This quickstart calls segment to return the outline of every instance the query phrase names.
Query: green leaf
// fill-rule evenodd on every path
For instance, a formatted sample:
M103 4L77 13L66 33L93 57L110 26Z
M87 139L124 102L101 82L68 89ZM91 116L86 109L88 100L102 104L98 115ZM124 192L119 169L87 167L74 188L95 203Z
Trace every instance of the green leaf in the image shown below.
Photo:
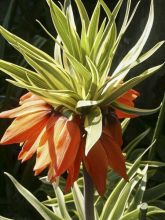
M33 206L44 219L49 220L63 220L57 216L51 211L46 207L36 198L25 188L19 183L18 182L16 179L9 174L5 172L5 175L7 175L11 181L12 181L14 185L23 197Z
M145 137L149 134L150 130L150 128L146 130L139 135L131 141L130 141L126 147L124 147L124 152L126 152L126 157L128 158L130 154L135 148L143 139Z
M134 190L134 189L141 177L140 176L136 176L136 177L132 179L129 183L126 184L120 193L119 197L118 198L115 203L114 207L113 208L109 214L110 215L107 215L106 219L114 220L119 219L121 218L123 214L127 204L129 198L131 194L132 190Z
M90 86L87 97L85 98L88 99L95 99L96 95L97 95L97 91L99 87L99 74L96 67L92 61L91 62L90 58L86 57L88 65L89 65L92 79L91 78Z
M84 203L84 198L82 194L80 189L79 188L78 184L75 182L73 186L72 191L74 202L75 205L77 210L79 219L81 220L85 220L85 216Z
M147 174L148 166L146 166L145 169L143 178L141 179L135 194L133 197L131 202L129 202L129 206L126 212L128 213L134 210L142 203L144 194L146 188L147 178Z
M49 198L49 199L42 202L43 204L49 207L52 207L57 206L58 200L57 202L57 198ZM73 202L73 197L72 193L69 193L64 195L65 203L69 203Z
M85 23L83 19L82 23L81 34L81 41L80 45L82 49L83 55L86 56L84 55L89 55L90 53L90 49L89 42L87 36L87 32L85 27Z
M15 35L11 33L1 26L0 27L0 32L7 41L16 49L21 53L24 49L24 53L28 54L29 56L33 56L37 58L45 60L50 62L53 63L55 62L55 60L47 54L41 50L37 48L29 43L23 40Z
M125 118L121 123L122 131L122 133L123 135L128 126L130 122L130 118Z
M93 44L93 46L90 53L89 57L90 57L94 62L97 54L98 48L100 44L101 39L102 37L106 22L106 18L105 18L102 23L96 37L95 38Z
M97 106L99 103L100 102L89 100L81 100L77 102L76 108L78 111L82 111L82 114L84 110L89 109L93 106Z
M14 220L10 218L11 219L1 216L0 215L0 219L3 220Z
M86 97L86 94L89 89L91 77L91 74L89 70L80 62L71 55L72 54L66 53L66 55L72 66L74 70L74 73L73 74L75 78L77 81L78 85L81 85L82 88L85 88L85 91L82 92L82 96Z
M11 80L7 80L7 81L16 86L22 88L24 88L30 91L35 94L40 96L48 103L55 108L56 108L59 106L63 106L71 110L72 111L77 113L76 109L75 109L77 102L77 96L74 92L67 90L52 90L42 89L34 86L30 86L21 82L16 82Z
M48 82L52 89L67 89L71 90L73 89L71 85L72 85L71 76L65 72L62 67L46 61L47 60L43 60L33 57L30 58L28 55L24 54L24 57L29 64L37 71L44 80Z
M71 218L68 212L66 207L65 202L64 196L60 188L58 187L54 187L54 184L53 186L56 196L58 203L59 208L62 216L63 218L64 219L71 220Z
M117 184L115 188L110 195L107 200L103 208L103 210L100 217L100 220L106 220L109 218L107 218L112 211L114 207L116 204L116 202L122 190L126 184L126 181L122 179L121 179L119 183ZM128 172L129 180L133 180L132 179L135 175L136 174L140 164L141 159L143 156L149 149L152 145L150 146L139 156L131 167Z
M158 199L165 195L165 183L162 183L154 187L150 188L145 191L144 197L144 201L150 202Z
M147 163L149 167L155 168L164 167L165 165L165 163L164 162L154 161L144 161L144 159L141 163L141 165L144 165L144 167Z
M64 8L65 14L68 14L69 23L70 23L74 30L76 30L76 26L74 16L72 7L71 2L71 0L65 0L64 4Z
M117 75L121 75L119 74L123 75L121 74L127 70L127 69L131 69L138 65L146 60L156 52L164 43L164 41L162 41L158 43L152 48L148 51L144 53L144 54L137 58L137 60L136 60L130 64L129 64L124 67L117 73L115 74Z
M85 151L85 155L89 154L88 153L94 145L99 139L102 133L102 115L101 111L99 107L96 107L90 110L90 111L85 117L84 127L87 133L86 142Z
M155 139L156 140L156 142L159 137L161 131L163 127L165 119L165 94L162 102L162 106L160 110L160 111L156 125L152 139L152 143ZM150 150L148 158L149 158L149 160L153 159L154 155L156 151L156 145L153 145L153 146Z
M100 68L100 72L104 72L102 79L104 82L106 78L109 71L109 65L111 62L111 49L112 49L116 39L116 35L117 33L116 28L115 19L119 11L123 0L118 1L118 2L114 9L112 13L111 12L106 5L103 0L99 0L108 16L109 21L103 33L100 41L98 46L98 50L96 52L96 65ZM108 68L108 72L107 70Z
M67 49L72 55L73 53L73 52L71 40L69 36L69 29L67 19L65 15L55 3L51 0L47 0L48 6L49 4L52 20L53 21L56 31L57 31L59 36L61 37L62 41Z
M117 67L112 76L115 76L119 70L120 71L124 66L128 66L126 65L130 64L136 60L140 54L147 40L151 30L153 24L154 16L154 11L153 0L151 0L151 4L150 9L148 20L145 28L140 38L133 48L129 51ZM129 70L128 68L122 75L123 75L123 79L127 74Z
M141 109L137 108L129 107L123 104L121 104L118 102L113 102L115 103L111 103L111 106L117 109L122 111L123 112L130 114L139 115L143 116L146 115L150 115L155 113L160 110L161 106L158 107L154 109Z
M86 10L81 0L75 0L75 2L79 11L80 16L81 20L81 24L82 23L84 22L86 31L87 31L89 24L89 18Z
M163 210L159 208L154 206L150 206L148 209L147 216L151 216L157 214L161 214L161 213L165 215L165 210Z
M98 1L97 3L91 18L88 29L87 34L88 39L90 48L92 48L94 40L95 40L98 30L99 21L100 15L100 4Z
M108 105L110 104L123 94L138 84L152 75L164 65L164 62L163 64L156 66L144 71L143 73L138 76L134 77L126 82L122 84L121 85L122 77L120 75L113 78L107 83L103 89L101 98L102 102L104 105Z
M121 40L129 25L132 20L137 9L139 4L139 1L136 5L130 17L129 19L129 17L131 5L131 0L128 0L127 2L126 11L122 25L122 26L119 33L113 49L112 52L113 52L112 54L112 58L113 58L115 54Z
M122 217L120 220L132 220L139 219L140 210L139 208L135 210L131 212L130 212ZM153 206L148 206L147 216L151 216L155 214L165 213L165 211L157 207Z

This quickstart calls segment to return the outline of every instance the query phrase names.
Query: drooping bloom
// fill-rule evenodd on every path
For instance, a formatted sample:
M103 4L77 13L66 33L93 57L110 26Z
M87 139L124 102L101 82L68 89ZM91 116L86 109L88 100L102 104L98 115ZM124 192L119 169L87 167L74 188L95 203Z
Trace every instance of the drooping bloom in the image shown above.
M17 158L23 162L31 158L34 153L36 153L36 162L34 166L35 175L40 174L44 169L48 168L48 177L51 182L56 181L56 177L61 176L66 170L68 174L66 186L66 190L68 190L78 178L81 161L85 166L87 171L92 178L98 192L102 195L104 194L106 186L106 177L109 166L117 173L127 180L127 176L125 166L125 161L121 151L122 139L121 125L116 116L114 120L103 127L102 135L98 141L90 151L86 157L85 152L85 138L81 128L80 119L78 120L72 118L70 119L58 112L55 112L52 107L48 104L40 97L29 92L21 97L19 102L20 106L14 109L0 113L0 118L14 118L13 122L8 128L2 138L0 144L7 145L7 144L20 143L22 144L22 148ZM123 99L126 98L129 96L124 95Z
M79 147L80 141L80 130L75 120L70 120L58 113L53 112L51 107L44 101L39 97L31 93L27 93L27 94L21 97L20 102L21 106L12 110L7 111L0 113L0 118L15 118L14 120L5 133L1 140L0 144L4 144L23 143L22 148L19 154L18 159L24 161L30 159L35 152L36 154L36 163L34 167L35 174L37 175L41 172L48 167L49 169L48 175L50 180L53 181L58 176L59 176L67 170L73 162L76 156Z

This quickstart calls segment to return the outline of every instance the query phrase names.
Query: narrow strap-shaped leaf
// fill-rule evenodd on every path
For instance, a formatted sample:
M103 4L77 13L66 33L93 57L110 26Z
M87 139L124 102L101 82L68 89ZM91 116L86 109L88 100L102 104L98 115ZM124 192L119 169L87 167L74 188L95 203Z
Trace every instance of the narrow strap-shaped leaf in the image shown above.
M143 177L140 181L139 185L138 186L138 190L137 188L136 193L133 197L132 200L129 204L129 206L126 212L127 213L131 212L132 211L138 207L140 203L141 204L142 204L144 192L145 192L147 180L147 175L148 165L147 165L145 170L146 172Z
M113 220L120 219L122 216L126 207L128 200L131 194L133 189L134 189L138 182L141 178L140 176L138 176L134 177L129 183L127 183L121 192L115 204L115 205L112 210L107 216L106 219Z
M82 54L81 56L80 43L81 43L80 40L79 36L76 31L72 26L73 25L69 22L69 18L67 13L67 18L68 24L69 34L71 41L72 48L73 54L73 55L77 60L81 60L81 58Z
M102 133L102 115L101 111L99 107L94 107L96 108L91 109L91 111L86 115L84 125L85 130L87 133L86 142L85 151L85 155L89 154L88 153L94 145L99 139Z
M140 209L141 208L139 208L135 209L135 210L124 215L120 220L132 220L139 219ZM148 206L147 216L151 216L155 214L162 214L160 213L164 214L165 212L165 211L157 207L153 206Z
M84 212L85 214L84 207L84 198L82 194L80 189L79 188L78 184L75 182L72 189L73 197L74 201L78 214L80 220L85 220L85 217Z
M139 1L138 3L135 7L129 20L129 22L128 21L129 16L130 12L131 4L131 0L128 0L127 2L126 11L122 25L116 41L113 49L113 53L112 55L113 57L118 47L121 40L129 25L128 22L129 24L130 23L137 9L138 4L139 6Z
M5 72L8 75L17 81L22 81L24 83L29 84L29 79L28 77L32 78L37 81L38 81L38 84L40 84L42 88L50 88L47 83L39 75L32 71L17 65L6 61L0 60L0 67L1 71Z
M86 32L85 23L83 19L82 23L81 34L81 41L80 45L82 49L82 51L84 55L85 57L85 55L89 55L90 53L90 47L87 35L87 30Z
M130 141L126 147L124 147L123 151L126 152L126 157L129 157L129 155L134 149L143 139L144 138L149 134L150 130L150 128L146 130L139 135L131 141Z
M67 53L66 55L70 62L72 66L75 71L75 77L77 81L78 84L81 85L82 85L82 87L86 89L86 90L85 94L88 90L90 85L91 75L90 71L80 62L71 55L72 54ZM83 95L85 95L84 99L86 96L86 94Z
M54 63L55 62L53 58L41 50L37 48L29 43L23 40L17 36L11 33L5 29L1 26L0 27L0 32L7 41L14 47L19 51L20 51L21 47L21 46L25 46L23 47L26 48L26 53L29 53L29 55L33 55L38 58L47 60L48 61L52 63ZM19 43L19 48L18 46Z
M103 98L102 102L107 105L111 103L127 91L135 86L147 78L152 75L164 65L164 62L163 64L156 66L144 71L143 73L138 76L131 79L126 82L120 86L116 89L113 89L114 86L119 85L122 80L122 75L120 79L120 75L113 79L109 81L103 90ZM116 80L116 84L114 83Z
M0 215L0 219L3 220L15 220L13 219L9 218L11 219L1 216Z
M147 40L151 30L153 23L154 17L154 13L153 0L151 0L151 4L150 8L149 17L145 28L140 38L133 48L129 51L127 55L125 56L116 69L112 75L113 76L122 68L127 65L133 62L137 59L141 52ZM127 74L129 70L128 70L124 72L123 79Z
M71 2L71 0L65 0L64 5L64 10L67 15L68 13L69 22L75 31L76 31L76 26L74 16L72 7Z
M71 220L71 218L68 212L66 207L65 202L64 196L60 188L58 187L54 187L54 189L57 199L59 208L61 213L63 217L63 219Z
M56 92L52 92L51 90L47 90L35 87L35 86L28 85L24 83L18 81L16 82L12 80L6 80L9 82L14 85L18 87L27 89L27 90L32 92L33 93L37 95L42 96L43 99L53 107L55 108L58 106L64 106L72 111L77 113L76 108L77 101L76 98L72 92L70 95L69 91L64 90L64 91L57 90Z
M123 104L121 104L118 102L115 102L111 103L111 106L124 112L130 114L139 115L143 116L141 115L145 116L143 115L150 115L155 113L160 110L161 106L158 107L153 109L141 109L137 108L129 107Z
M86 57L88 65L89 65L91 74L91 79L92 77L90 84L91 84L89 89L88 94L86 99L94 99L97 93L97 91L99 87L99 74L96 67L90 59L91 58Z
M98 1L97 3L91 18L88 29L87 34L88 39L90 48L92 48L93 44L94 39L95 40L98 30L99 21L100 15L100 4Z
M126 71L128 68L129 70L143 62L153 55L164 43L165 41L160 41L162 42L159 42L153 47L148 51L143 54L132 63L128 65L123 68L117 73L116 72L116 76L121 74L122 76L122 73Z
M62 41L67 49L71 54L73 53L71 41L69 37L69 33L68 24L65 14L60 9L52 0L47 0L48 4L49 5L52 18L52 20L54 24L55 28L58 33L59 36L61 37Z
M123 135L128 126L130 122L130 118L125 118L121 123L122 133Z
M92 49L91 49L89 57L93 60L95 60L96 52L98 49L99 43L101 39L102 35L103 34L106 22L106 18L105 18L102 23L98 32L94 40Z
M103 208L103 210L100 217L100 220L107 220L107 218L106 218L112 210L115 205L120 193L124 187L126 183L125 180L121 179L119 183L117 184L115 188L110 195L107 200ZM146 152L147 152L152 145L148 147L136 160L131 167L128 172L129 180L131 180L135 175L139 166L141 159Z
M90 100L80 100L77 102L76 109L81 112L81 110L83 114L83 109L90 109L92 107L99 105L99 102Z
M85 26L86 31L87 31L89 24L89 18L86 10L81 0L75 0L75 2L79 11L79 13L81 18L81 22L82 24L84 20Z
M62 219L57 216L51 211L46 207L36 198L25 188L13 177L9 174L5 172L5 176L6 174L10 179L14 185L23 197L33 206L44 219L49 220L60 220Z
M165 93L162 101L162 107L161 107L157 122L156 121L156 126L153 134L152 141L152 142L156 140L157 143L157 141L158 139L161 131L163 127L165 119ZM150 149L150 151L148 157L150 160L153 159L154 155L156 151L156 144Z
M108 50L109 52L107 52L107 47L108 45L111 49L112 48L114 43L115 43L116 33L115 19L119 11L123 0L119 0L112 13L111 12L107 7L103 0L100 0L100 2L105 10L106 14L107 13L109 20L109 21L105 29L101 39L99 43L98 51L96 53L97 55L96 62L98 66L100 65L104 57L110 53L110 49ZM111 43L110 41L111 39Z
M47 62L48 61L38 59L33 57L31 58L25 54L24 53L24 57L29 64L39 73L40 73L41 77L48 81L52 89L72 89L70 78L70 76L63 71L62 71L54 64Z
M153 201L154 201L160 198L164 195L165 195L165 183L162 183L158 185L151 188L147 189L144 195L144 201L148 202Z

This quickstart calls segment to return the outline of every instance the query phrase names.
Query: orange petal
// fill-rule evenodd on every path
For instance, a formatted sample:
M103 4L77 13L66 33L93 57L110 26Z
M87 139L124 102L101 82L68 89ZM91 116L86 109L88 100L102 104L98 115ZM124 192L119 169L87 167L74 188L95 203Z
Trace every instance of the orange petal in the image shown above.
M129 107L134 107L134 103L133 101L141 94L135 90L131 89L129 90L120 97L117 99L117 103L118 102L125 105ZM119 119L122 118L130 118L137 117L137 115L132 114L128 114L121 111L117 109L115 109L115 112L117 116Z
M111 137L113 137L113 138L118 145L121 146L122 146L123 142L122 137L122 133L121 124L117 118L115 118L115 121L109 122L109 124L105 127L103 129L103 133Z
M41 146L38 148L37 147L37 151L36 162L33 170L34 170L36 175L37 175L43 171L46 167L48 167L51 162L50 156L49 154L49 150L48 143L45 143L45 145Z
M21 105L25 103L26 102L37 100L41 100L42 98L30 92L27 93L22 96L21 96L19 104Z
M45 104L45 102L41 100L37 100L35 101L31 101L22 105L22 106L15 108L11 110L5 111L0 113L0 118L11 118L20 117L30 114L37 112L43 111L47 111L47 113L51 112L51 107L50 109L49 105Z
M56 182L56 178L57 176L54 166L51 164L49 167L48 174L48 178L51 183Z
M7 144L20 143L25 141L34 133L37 128L38 123L42 122L44 119L48 118L47 113L46 111L42 112L39 112L24 116L25 117L20 117L16 118L8 128L5 133L0 142L0 144Z
M82 160L83 153L83 149L82 144L79 148L79 149L74 162L68 170L68 174L66 183L65 192L69 191L69 190L72 186L74 182L78 179L80 169L80 165Z
M105 151L107 156L110 167L117 173L121 176L127 180L128 180L128 177L126 173L125 160L121 150L120 145L118 145L115 141L112 136L108 135L107 135L104 133L103 133L100 140Z
M59 176L67 170L71 165L75 159L79 147L80 141L80 130L78 126L75 122L74 120L70 121L65 117L61 116L59 116L54 119L54 124L53 122L52 127L47 130L49 138L48 137L49 143L49 150L53 165L54 164L57 175Z
M106 153L100 141L98 141L89 152L87 156L84 156L84 162L85 166L95 185L98 192L101 196L103 196L106 188L106 181L108 165L108 161Z
M36 151L38 147L44 145L42 144L46 144L42 142L41 141L42 136L45 131L45 130L44 126L45 127L48 121L48 119L45 119L38 124L37 125L35 130L34 128L34 131L27 141L24 144L21 151L20 152L18 158L19 160L23 160L21 161L23 162L31 158L31 157Z

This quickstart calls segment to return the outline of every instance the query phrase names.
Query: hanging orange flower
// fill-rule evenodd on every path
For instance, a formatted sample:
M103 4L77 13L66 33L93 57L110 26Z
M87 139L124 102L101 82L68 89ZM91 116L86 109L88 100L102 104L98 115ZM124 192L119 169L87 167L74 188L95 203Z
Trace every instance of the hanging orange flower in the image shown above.
M31 158L34 153L36 153L36 162L34 167L35 175L40 174L44 169L48 168L48 177L51 182L55 181L57 176L61 175L67 171L68 173L66 188L67 191L78 178L81 162L83 162L97 189L100 195L104 194L106 186L106 178L108 167L111 167L114 171L127 180L127 177L124 158L121 151L122 139L121 125L116 116L114 120L106 126L104 126L102 134L99 140L89 152L87 156L85 154L85 139L82 132L80 129L80 123L74 119L69 119L60 113L54 111L53 108L38 96L29 92L20 98L20 107L0 113L0 118L15 118L12 123L6 131L1 140L0 144L7 145L5 144L22 143L22 148L17 158L23 162ZM121 101L125 100L129 95L125 95L119 99ZM133 104L133 100L132 99L128 105ZM132 94L131 90L128 94Z

